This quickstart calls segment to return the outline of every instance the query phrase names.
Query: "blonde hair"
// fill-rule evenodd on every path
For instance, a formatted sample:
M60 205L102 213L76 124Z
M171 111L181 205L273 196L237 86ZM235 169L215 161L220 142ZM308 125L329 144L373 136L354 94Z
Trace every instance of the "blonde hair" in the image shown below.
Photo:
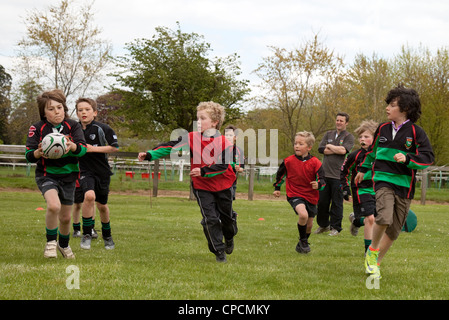
M377 129L378 125L378 123L373 120L364 120L357 129L354 130L354 132L358 135L359 135L366 131L370 132L373 136Z
M299 136L305 138L305 140L308 146L311 147L312 147L315 142L315 138L313 134L313 133L306 131L300 131L302 132L298 132L295 134L295 138Z
M225 115L225 111L224 107L219 104L212 101L207 101L209 102L201 102L197 107L197 111L199 111L206 110L212 121L218 121L216 128L218 131L222 125L224 121Z

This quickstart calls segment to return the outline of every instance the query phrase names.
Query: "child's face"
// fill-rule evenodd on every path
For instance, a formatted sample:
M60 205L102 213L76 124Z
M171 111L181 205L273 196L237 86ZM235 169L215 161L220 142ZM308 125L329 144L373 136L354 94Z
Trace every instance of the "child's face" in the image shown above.
M307 141L306 143L306 138L300 136L296 136L295 139L294 147L295 155L303 157L307 155L310 151L312 147L308 146Z
M203 133L207 130L211 129L215 129L218 123L218 121L212 121L212 120L206 110L199 110L201 111L197 111L197 121L198 131L202 132Z
M366 132L362 132L359 136L359 142L362 148L366 150L370 147L369 146L373 143L373 134L369 131L364 131Z
M228 129L226 130L225 131L225 138L232 144L234 144L235 140L235 134L233 130L232 129Z
M406 120L407 118L407 113L405 112L401 112L396 100L393 100L386 108L387 118L392 121L396 123L397 122L402 122Z
M52 125L56 125L61 124L65 117L65 113L63 104L59 102L52 100L50 100L48 104L45 106L44 110L45 116L48 122L50 122Z
M77 106L77 115L81 123L85 125L89 124L94 120L97 115L97 111L94 111L92 107L89 103L85 102L79 102Z

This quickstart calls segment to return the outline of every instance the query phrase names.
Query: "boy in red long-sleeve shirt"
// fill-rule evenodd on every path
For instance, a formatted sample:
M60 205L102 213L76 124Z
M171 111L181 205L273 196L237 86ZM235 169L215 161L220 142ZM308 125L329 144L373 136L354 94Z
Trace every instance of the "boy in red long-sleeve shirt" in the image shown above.
M294 148L295 154L284 159L279 168L276 175L276 181L274 184L275 190L273 194L276 198L280 196L280 187L286 179L286 189L287 199L290 204L299 218L297 225L299 234L299 241L296 247L297 253L307 253L311 251L308 242L312 227L314 218L317 212L317 205L319 198L319 190L325 186L324 173L321 163L319 159L309 154L315 141L313 134L306 131L296 133Z
M222 105L214 102L201 102L197 108L197 121L198 131L192 132L185 136L181 136L176 140L161 144L146 152L139 153L138 160L155 160L180 150L190 149L192 186L203 217L201 222L208 244L209 250L215 254L217 262L226 262L226 254L232 253L234 246L233 238L237 232L232 206L233 198L232 187L236 178L233 167L233 145L218 131L224 121L225 111Z

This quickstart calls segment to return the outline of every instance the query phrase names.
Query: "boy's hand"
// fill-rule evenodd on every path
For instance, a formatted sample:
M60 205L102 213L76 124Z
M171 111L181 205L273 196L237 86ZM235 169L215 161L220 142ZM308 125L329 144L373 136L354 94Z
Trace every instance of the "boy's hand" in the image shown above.
M280 191L279 190L275 190L273 193L274 197L278 198L279 196L280 198Z
M318 188L318 182L316 181L311 181L310 183L313 189L317 190Z
M355 183L358 184L363 181L364 174L365 173L359 172L354 179Z
M39 143L38 147L34 152L34 157L37 159L41 158L42 157L43 157L42 143Z
M201 169L199 168L195 168L190 171L190 176L193 177L201 177Z
M146 152L140 152L138 155L138 160L141 161L145 160L146 156Z
M66 138L67 142L66 143L67 147L66 152L67 153L70 151L75 152L77 149L77 145L73 142L67 137Z
M397 153L394 157L394 160L399 163L404 163L406 161L406 157L405 155L401 153Z

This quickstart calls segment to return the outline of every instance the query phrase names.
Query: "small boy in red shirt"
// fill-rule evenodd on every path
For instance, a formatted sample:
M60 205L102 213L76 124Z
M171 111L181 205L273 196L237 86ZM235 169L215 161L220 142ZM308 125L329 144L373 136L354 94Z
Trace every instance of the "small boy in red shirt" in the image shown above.
M308 240L313 224L313 220L317 212L317 205L319 198L319 190L325 186L324 173L321 163L319 159L309 154L315 141L315 137L312 133L305 131L296 133L294 147L295 154L284 159L279 168L276 175L276 182L272 185L276 188L273 194L276 198L280 196L280 187L286 179L286 189L287 199L290 204L299 218L297 225L299 233L299 241L296 247L297 253L306 253L310 252Z

